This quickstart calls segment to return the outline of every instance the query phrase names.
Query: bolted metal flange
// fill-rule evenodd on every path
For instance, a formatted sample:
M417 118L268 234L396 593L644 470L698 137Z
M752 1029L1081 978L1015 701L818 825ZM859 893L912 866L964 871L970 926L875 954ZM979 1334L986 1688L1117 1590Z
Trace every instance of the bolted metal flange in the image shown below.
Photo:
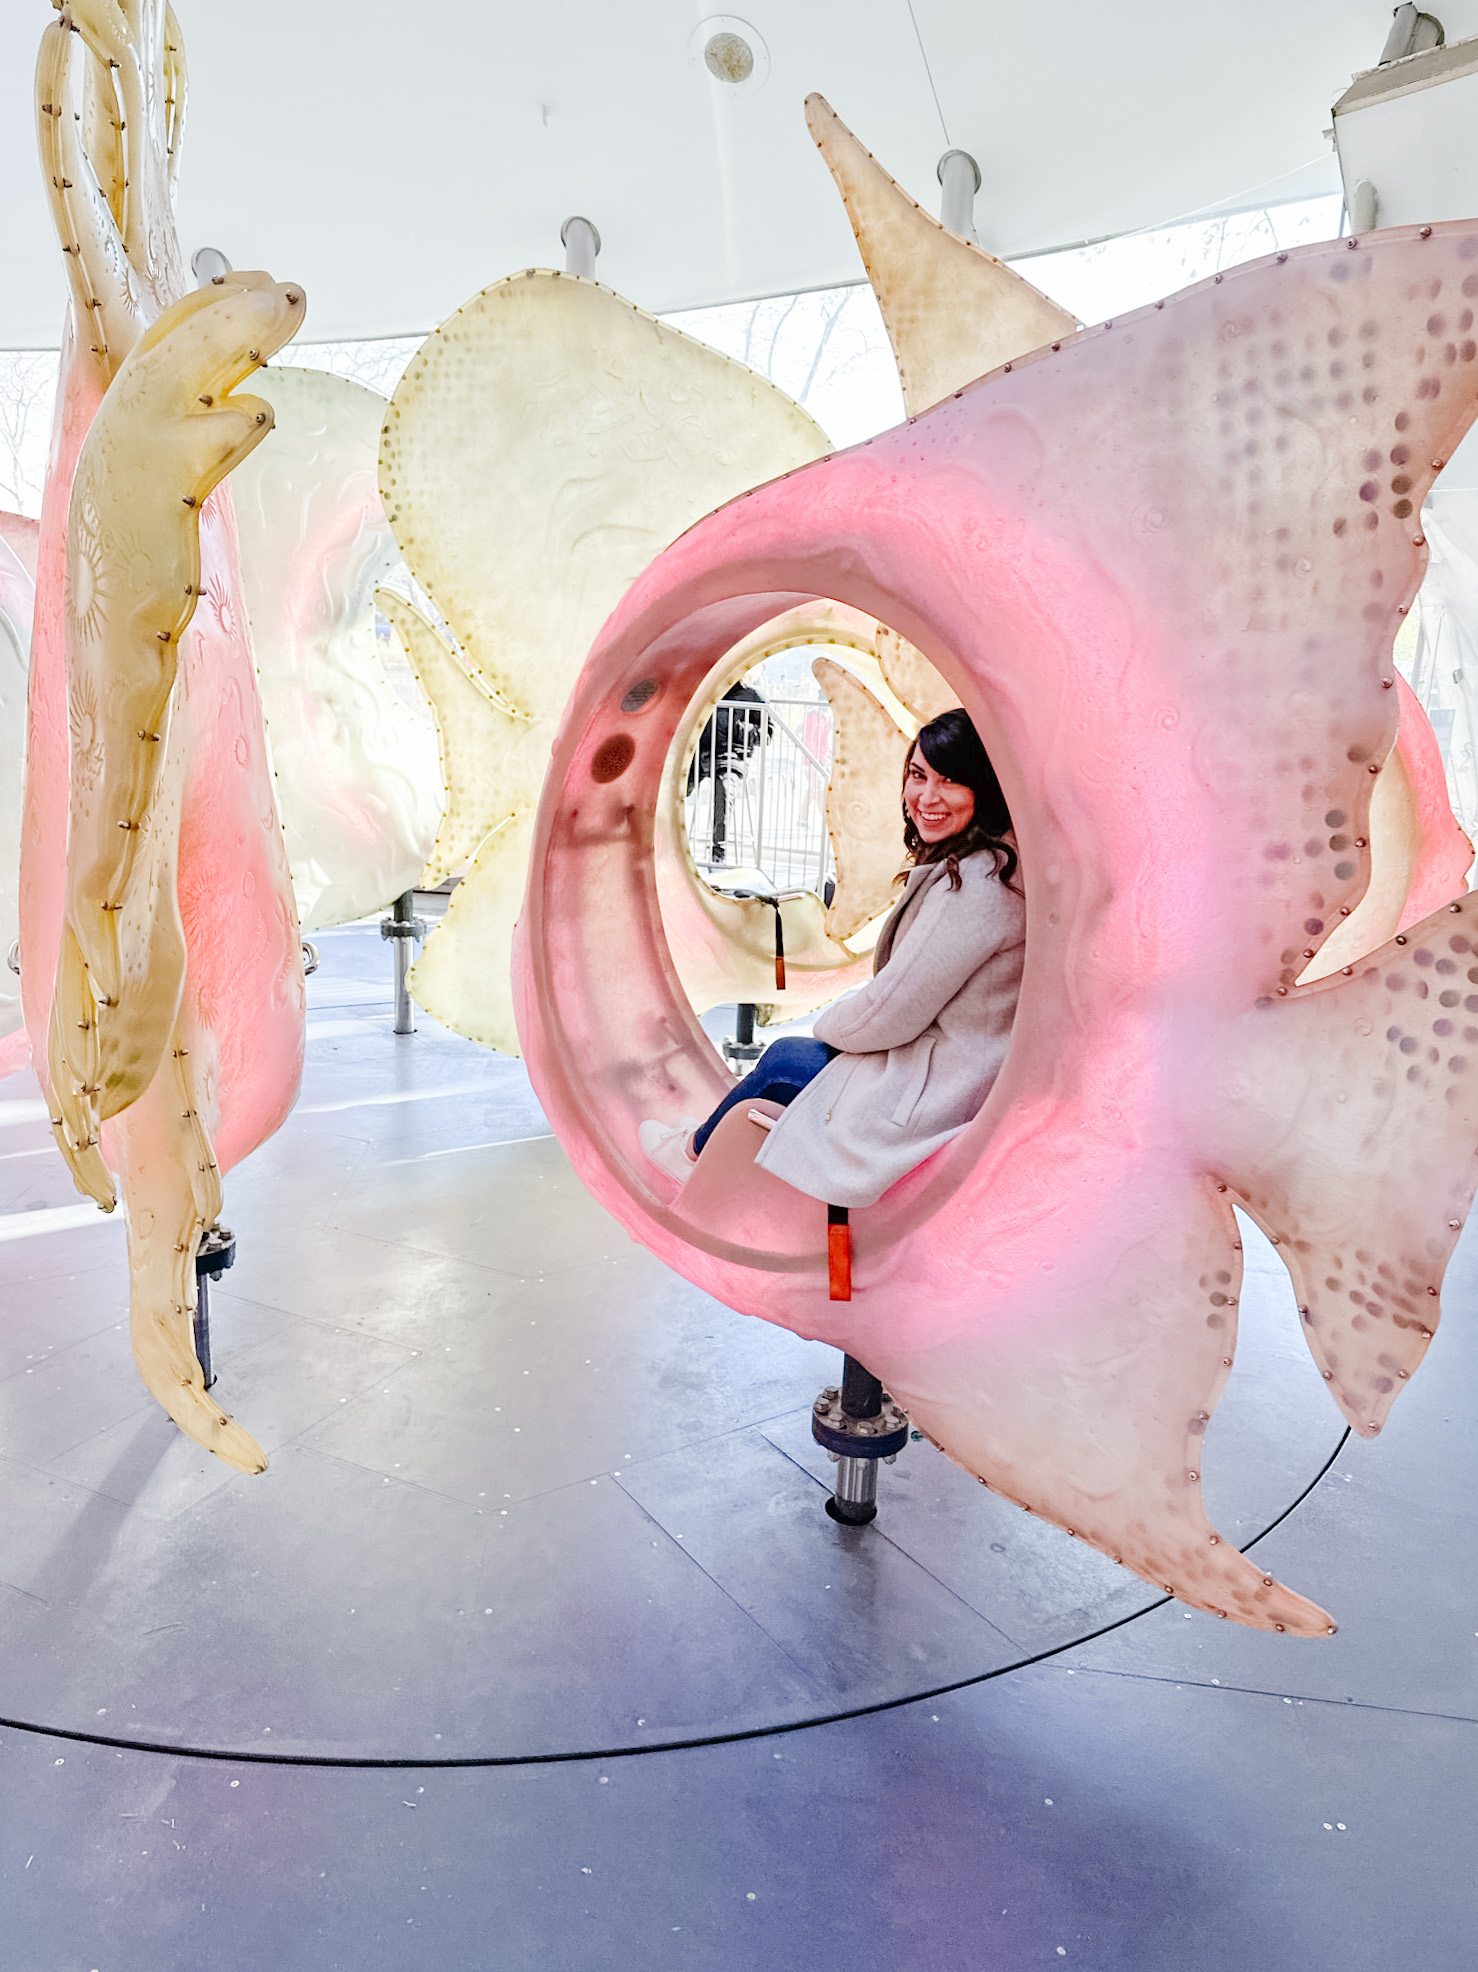
M910 1427L906 1413L884 1391L880 1413L874 1416L858 1418L848 1415L843 1409L841 1388L834 1386L823 1391L813 1404L812 1433L814 1441L841 1459L887 1459L897 1454L908 1443Z
M236 1249L235 1233L217 1221L202 1234L195 1260L197 1299L193 1322L193 1336L196 1356L200 1364L206 1390L216 1382L212 1364L210 1322L209 1283L234 1264Z
M221 1273L233 1265L236 1255L236 1242L234 1233L218 1221L202 1234L195 1261L197 1277L204 1276L217 1280Z

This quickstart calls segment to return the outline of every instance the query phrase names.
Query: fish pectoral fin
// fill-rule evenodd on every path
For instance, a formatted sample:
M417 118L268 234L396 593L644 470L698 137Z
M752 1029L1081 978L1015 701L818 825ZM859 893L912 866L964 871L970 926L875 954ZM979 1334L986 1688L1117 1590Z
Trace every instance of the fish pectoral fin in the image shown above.
M418 1005L455 1030L485 1046L516 1057L520 1052L511 988L511 946L527 880L535 816L527 809L512 813L483 839L439 926L434 929L410 974L410 989Z
M517 757L529 727L493 700L484 682L472 674L444 637L411 602L392 590L378 589L375 601L399 640L430 707L437 732L446 802L433 852L422 879L424 885L438 884L468 859L507 812L511 788L528 775L518 771Z
M1235 1348L1243 1253L1230 1201L1210 1180L1190 1181L1179 1167L1154 1157L1132 1170L1106 1136L1098 1146L1086 1142L1079 1174L1084 1184L1059 1221L1051 1287L1024 1283L1014 1296L992 1304L992 1321L923 1352L919 1371L902 1350L892 1359L881 1334L866 1338L867 1360L914 1422L937 1446L1000 1494L1100 1551L1187 1605L1252 1627L1303 1636L1326 1636L1335 1629L1328 1612L1279 1581L1212 1524L1204 1504L1202 1467L1210 1421L1230 1374ZM865 1285L870 1265L864 1222L860 1271ZM1035 1141L1024 1124L1018 1155ZM1115 1197L1110 1221L1102 1201Z
M1248 1049L1236 1061L1221 1116L1217 1174L1277 1246L1293 1280L1305 1340L1339 1407L1357 1433L1373 1436L1424 1355L1438 1325L1442 1278L1478 1187L1478 1096L1478 1033L1459 1005L1478 986L1478 896L1466 894L1338 975L1262 1004L1249 1016Z

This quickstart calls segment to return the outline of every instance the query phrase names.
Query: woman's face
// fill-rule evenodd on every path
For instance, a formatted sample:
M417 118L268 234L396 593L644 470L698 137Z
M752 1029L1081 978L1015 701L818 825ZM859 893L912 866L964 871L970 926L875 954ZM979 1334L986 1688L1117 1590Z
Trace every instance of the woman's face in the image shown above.
M907 812L922 840L931 845L957 835L968 826L974 816L975 794L968 786L945 778L930 765L916 745L908 763L904 786L904 801Z

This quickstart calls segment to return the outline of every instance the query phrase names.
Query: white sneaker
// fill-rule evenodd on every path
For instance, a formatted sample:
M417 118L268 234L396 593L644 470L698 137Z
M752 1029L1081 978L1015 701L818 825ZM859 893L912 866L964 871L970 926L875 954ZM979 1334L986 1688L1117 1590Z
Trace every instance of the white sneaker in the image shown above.
M685 1118L675 1124L653 1119L644 1120L639 1126L638 1141L648 1159L681 1184L685 1182L695 1168L696 1160L689 1147L692 1134L700 1126L697 1119Z

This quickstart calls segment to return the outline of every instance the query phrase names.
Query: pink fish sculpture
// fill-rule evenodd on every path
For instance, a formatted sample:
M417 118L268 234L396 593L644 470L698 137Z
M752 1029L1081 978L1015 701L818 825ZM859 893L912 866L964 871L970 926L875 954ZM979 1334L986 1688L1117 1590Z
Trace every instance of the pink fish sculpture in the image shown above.
M270 406L230 393L301 325L302 292L247 273L188 294L172 213L184 108L184 63L177 24L160 0L77 0L43 35L36 79L42 164L71 287L54 436L40 528L20 876L21 970L26 1027L59 1144L82 1188L111 1210L120 1176L128 1214L133 1350L148 1387L186 1433L243 1471L266 1465L259 1444L207 1394L191 1337L197 1244L221 1207L220 1176L277 1128L292 1106L301 1072L304 1006L301 943L266 749L224 473L271 429Z
M1288 1267L1313 1359L1356 1432L1374 1435L1432 1340L1444 1270L1478 1183L1478 899L1454 894L1319 979L1299 983L1367 890L1372 789L1398 733L1393 637L1424 573L1421 501L1478 409L1478 223L1454 223L1313 245L1253 264L1002 367L889 433L744 496L700 524L653 562L606 625L565 714L544 791L515 958L519 1032L537 1092L583 1179L638 1240L727 1304L848 1349L881 1376L921 1430L986 1484L1193 1606L1256 1627L1317 1636L1334 1627L1324 1609L1272 1578L1209 1523L1200 1488L1204 1434L1233 1363L1242 1257L1234 1206L1264 1229ZM757 1127L727 1122L682 1191L640 1154L641 1118L704 1114L730 1083L685 1005L664 942L652 871L652 814L669 740L708 666L757 623L819 595L870 612L919 647L961 695L1000 770L1019 833L1029 917L1025 978L1008 1061L984 1109L963 1135L854 1219L853 1299L829 1301L824 1209L751 1167Z

